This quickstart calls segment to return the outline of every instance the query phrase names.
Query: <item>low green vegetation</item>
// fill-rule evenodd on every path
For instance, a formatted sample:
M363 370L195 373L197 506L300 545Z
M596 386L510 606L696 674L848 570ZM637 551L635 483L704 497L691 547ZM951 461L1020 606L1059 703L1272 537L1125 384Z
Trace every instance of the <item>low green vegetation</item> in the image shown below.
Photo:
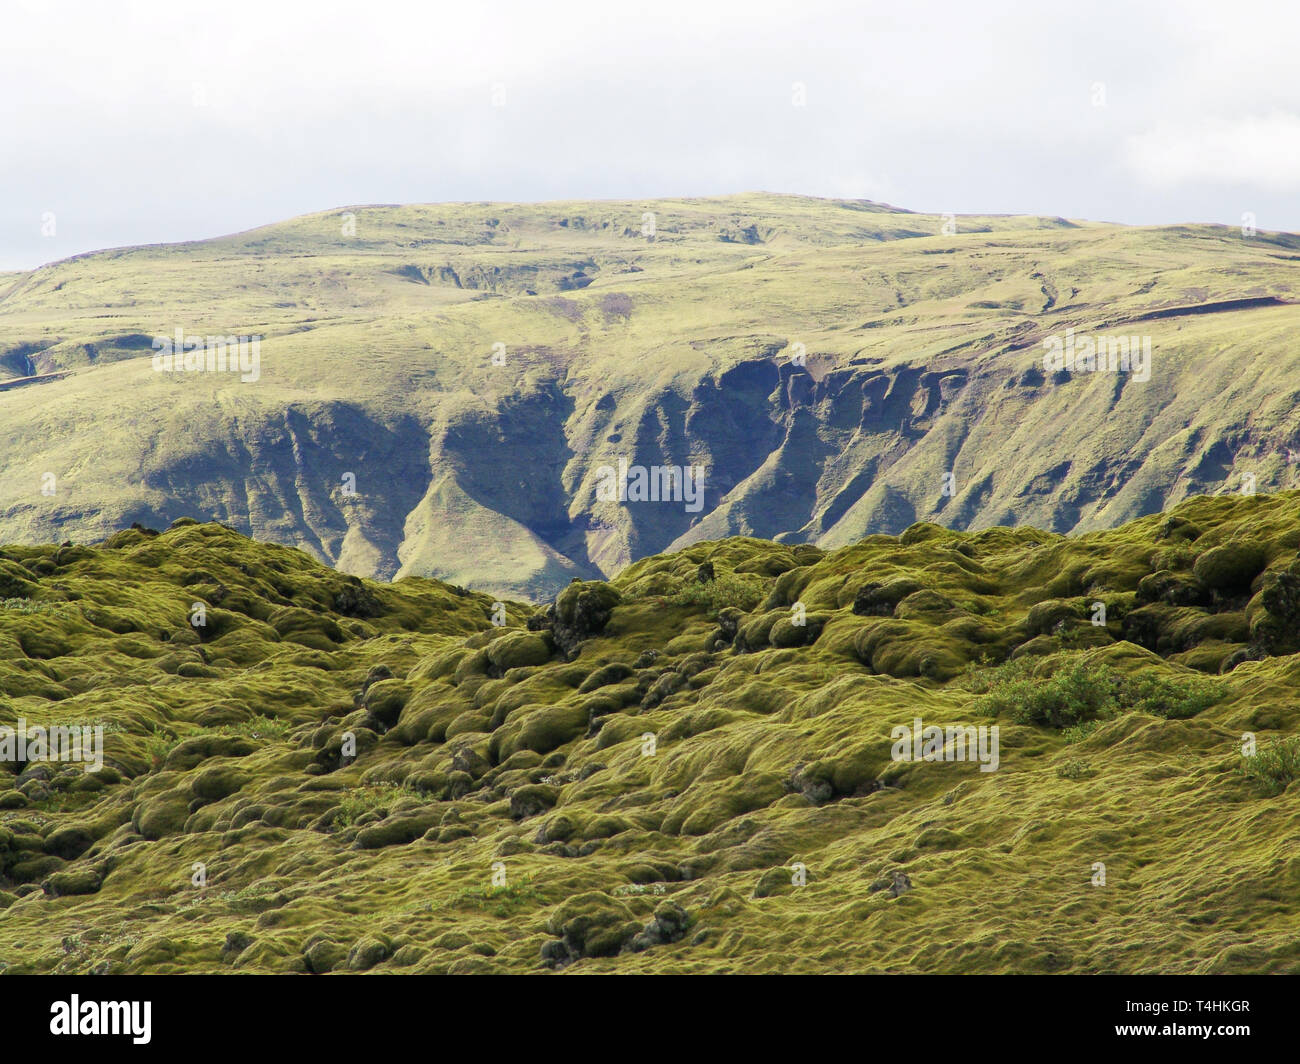
M1069 742L1078 741L1090 733L1082 729L1129 711L1176 719L1194 716L1222 697L1222 686L1206 677L1145 675L1127 676L1107 664L1090 660L1084 654L1067 652L1042 659L1019 658L972 677L972 686L983 694L972 706L979 715L1005 717L1017 723L1042 725L1064 731Z
M1090 778L1096 774L1088 762L1081 759L1068 759L1060 764L1057 770L1057 774L1060 778L1070 780L1080 780Z
M731 607L747 613L762 601L764 594L762 582L756 577L745 577L730 573L722 576L703 580L698 579L685 582L681 588L668 596L667 603L672 606L704 608L710 618L716 618L720 610Z
M367 820L380 821L386 818L389 810L395 802L406 798L408 806L412 800L417 803L431 800L427 795L406 784L385 783L365 786L348 792L341 800L332 821L334 829L347 828Z
M484 887L464 888L451 897L447 904L450 909L465 908L484 910L499 918L508 918L515 915L542 900L540 892L532 882L532 876L524 876L518 882Z
M9 973L356 972L1300 972L1298 865L1286 855L1300 763L1299 492L1249 497L1199 497L1116 529L1066 537L1028 528L954 532L925 522L833 550L740 537L715 539L637 561L609 581L574 581L546 606L506 600L415 577L382 584L344 575L291 548L252 541L216 523L126 529L95 545L0 547L0 577L36 608L0 609L0 727L103 726L102 766L24 758L0 736L0 968ZM998 728L997 768L964 755L898 760L894 732L920 723L950 737ZM1106 864L1106 886L1093 886L1094 863Z
M1300 236L1215 225L1134 227L1049 216L962 216L952 219L861 200L756 193L662 200L342 206L213 240L93 252L0 281L0 543L91 542L134 522L161 527L182 514L225 523L257 539L293 545L337 569L373 578L430 577L504 597L546 602L574 578L608 580L642 557L739 536L839 549L925 521L971 530L1016 523L1059 533L1103 530L1199 495L1296 489L1295 381L1300 379ZM177 330L262 337L256 381L238 374L154 372L152 339ZM1044 372L1044 341L1074 336L1149 339L1150 380L1108 372ZM601 468L702 466L703 497L670 505L618 504L600 499ZM1180 535L1150 543L1176 574L1195 558ZM30 580L0 575L0 599L31 597ZM1234 573L1203 562L1204 589ZM753 609L746 596L700 604ZM641 233L646 213L655 216L654 240Z
M1242 771L1246 778L1258 784L1269 794L1279 794L1287 789L1288 785L1300 777L1300 736L1290 736L1243 759Z
M1068 744L1083 742L1096 731L1099 721L1091 720L1063 728L1061 734L1063 740Z

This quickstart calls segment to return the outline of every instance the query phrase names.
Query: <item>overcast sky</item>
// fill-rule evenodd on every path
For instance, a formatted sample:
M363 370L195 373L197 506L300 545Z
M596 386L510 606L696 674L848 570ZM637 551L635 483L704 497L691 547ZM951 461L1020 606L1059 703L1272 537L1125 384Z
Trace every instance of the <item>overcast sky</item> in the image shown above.
M1214 221L1237 225L1249 210L1261 229L1300 230L1300 83L1295 73L1300 7L1271 0L1060 2L765 0L460 0L214 0L0 0L0 269L28 268L89 249L216 236L311 211L361 203L659 197L759 190L869 198L923 211L1039 213L1134 223Z

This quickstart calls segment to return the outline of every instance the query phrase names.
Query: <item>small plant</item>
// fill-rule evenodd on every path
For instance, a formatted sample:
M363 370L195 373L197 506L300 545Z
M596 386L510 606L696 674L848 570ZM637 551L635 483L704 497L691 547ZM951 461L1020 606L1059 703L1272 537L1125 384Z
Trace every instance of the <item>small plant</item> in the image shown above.
M1005 716L1019 724L1040 724L1059 729L1083 722L1113 715L1118 709L1118 677L1110 667L1090 665L1076 658L1044 679L1031 678L1028 661L1016 661L992 671L998 674L989 680L985 694L976 702L975 711L983 715L997 717Z
M1109 665L1088 662L1082 653L1071 652L1044 658L1021 658L990 669L974 670L968 677L966 686L980 696L974 704L974 711L985 716L1006 717L1016 723L1046 726L1066 730L1078 725L1109 719L1122 712L1135 711L1171 719L1184 719L1195 715L1222 698L1222 685L1206 677L1172 678L1148 672L1135 676L1124 676ZM1070 742L1078 741L1087 735L1076 732Z
M220 895L221 900L234 912L247 913L261 913L272 907L277 891L267 884L256 882L240 889L223 891Z
M614 888L611 894L616 897L637 896L652 894L657 896L666 894L666 886L662 883L654 883L652 884L624 884Z
M1058 767L1057 772L1058 777L1069 780L1077 780L1089 778L1096 774L1087 761L1080 759L1068 759Z
M253 739L279 740L284 738L292 728L290 722L260 714L245 721L222 726L221 732Z
M541 894L533 884L532 875L524 875L507 885L462 889L447 903L447 907L485 909L500 918L512 917L531 902L542 901Z
M23 598L9 598L0 600L0 610L27 615L42 615L65 616L84 614L84 610L75 604L63 602L46 602Z
M1100 722L1092 720L1069 726L1062 730L1062 737L1067 744L1075 744L1083 741L1090 737L1096 730Z
M433 801L432 796L405 784L382 783L384 784L366 785L344 796L333 819L333 827L344 828L355 824L361 817L370 812L386 808L400 798L415 798L423 802Z
M179 739L155 725L145 740L145 748L154 769L160 768L170 753L179 744Z
M1260 786L1268 795L1275 795L1282 793L1292 781L1300 777L1300 736L1292 736L1244 758L1240 770L1244 777Z
M119 734L126 733L128 729L122 723L97 719L89 720L66 717L58 717L41 722L48 728L64 727L69 728L102 728L104 735Z
M1217 702L1222 696L1222 687L1209 677L1194 677L1186 679L1172 679L1148 674L1124 679L1122 695L1127 708L1171 719L1184 719L1193 716Z
M751 611L762 601L764 594L761 582L756 578L750 578L732 573L726 573L707 581L691 581L666 598L667 605L681 607L705 607L710 617L715 617L720 610L729 607L736 607L745 612Z
M332 822L335 828L346 828L357 822L362 816L383 806L387 800L387 796L380 796L368 791L360 791L345 795Z
M64 791L54 791L45 798L33 803L29 808L38 808L48 813L62 813L76 811L87 807L95 803L95 796L90 793L76 793Z

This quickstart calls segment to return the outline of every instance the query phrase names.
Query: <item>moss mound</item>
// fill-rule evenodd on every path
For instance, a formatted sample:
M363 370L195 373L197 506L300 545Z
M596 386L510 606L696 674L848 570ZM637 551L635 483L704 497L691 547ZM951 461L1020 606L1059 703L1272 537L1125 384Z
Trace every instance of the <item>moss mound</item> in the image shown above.
M1300 868L1277 847L1291 826L1300 718L1300 495L1202 498L1112 531L1065 538L1022 528L957 534L926 523L829 551L736 537L640 561L613 581L574 581L542 610L411 578L388 585L341 576L294 550L252 542L218 525L181 522L158 535L129 529L95 546L0 549L0 628L0 844L0 967L9 972L652 971L1300 971L1294 931ZM949 728L999 727L998 770L961 758L896 760L893 733L918 721ZM62 727L100 736L102 764L45 759L16 744ZM1106 864L1108 888L1090 885L1094 862ZM1240 926L1250 926L1252 950L1239 950Z

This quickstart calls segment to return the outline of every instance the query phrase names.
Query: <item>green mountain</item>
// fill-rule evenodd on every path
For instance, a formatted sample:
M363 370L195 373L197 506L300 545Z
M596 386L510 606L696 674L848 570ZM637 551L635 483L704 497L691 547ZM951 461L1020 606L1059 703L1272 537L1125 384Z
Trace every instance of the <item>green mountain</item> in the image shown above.
M251 542L225 526L182 520L163 533L129 528L97 546L8 546L0 554L0 970L12 972L358 971L411 972L1299 972L1300 492L1190 499L1166 514L1070 537L1026 527L957 532L927 522L830 550L735 536L636 561L611 581L576 581L543 610L417 578L375 583L329 569L291 547ZM102 767L45 762L31 752L55 727L102 727ZM135 373L146 391L158 383L128 359L40 389Z
M607 578L641 557L738 534L832 549L925 520L966 530L1027 523L1058 532L1107 529L1199 494L1296 486L1300 348L1294 343L1300 238L1201 226L1131 228L1050 218L927 216L867 202L750 194L712 199L512 205L369 206L316 214L219 240L98 252L0 280L0 542L92 542L134 522L160 527L188 515L299 548L343 571L368 577L432 576L488 592L541 601L574 578ZM189 336L261 336L256 374L155 372L153 341L180 331ZM1136 373L1043 372L1044 341L1078 335L1150 342L1149 380ZM702 466L704 494L697 507L602 500L602 468Z

